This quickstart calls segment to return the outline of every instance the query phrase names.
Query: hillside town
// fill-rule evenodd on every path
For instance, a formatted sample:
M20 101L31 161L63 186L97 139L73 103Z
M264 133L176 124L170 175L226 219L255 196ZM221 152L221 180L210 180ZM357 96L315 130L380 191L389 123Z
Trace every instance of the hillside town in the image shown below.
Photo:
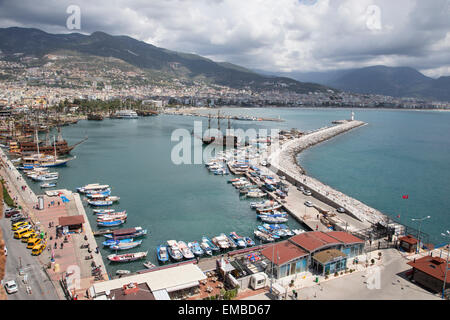
M46 55L43 60L35 57L19 55L15 61L0 60L0 107L21 111L31 108L44 108L57 105L60 101L79 99L108 101L118 99L149 100L159 101L158 107L173 106L208 107L229 106L262 107L333 107L378 108L429 109L450 109L450 102L436 101L410 97L400 98L369 94L358 94L329 89L325 91L298 93L290 90L288 85L281 82L267 83L267 88L260 90L245 88L237 88L211 83L204 79L194 80L181 76L157 74L137 68L115 58L97 58L86 64L84 59L62 55Z

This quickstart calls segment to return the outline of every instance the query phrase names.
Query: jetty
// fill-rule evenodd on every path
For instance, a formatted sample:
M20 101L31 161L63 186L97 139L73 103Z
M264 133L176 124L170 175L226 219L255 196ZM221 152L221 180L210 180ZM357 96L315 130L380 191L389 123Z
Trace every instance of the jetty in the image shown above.
M28 219L34 229L45 234L44 238L48 246L35 260L37 265L41 265L47 276L52 282L59 299L72 298L76 295L81 300L87 288L97 281L91 273L93 261L100 270L104 280L108 280L108 274L101 253L94 253L97 245L85 211L79 195L69 190L62 189L53 191L42 195L36 195L19 172L13 165L0 148L0 157L2 166L0 170L1 175L10 194L16 201L22 212ZM65 235L58 235L57 229L62 221L69 222L74 219L83 227L77 232L70 232ZM85 244L89 244L92 258L87 261L86 257L89 253L87 248L80 248ZM42 206L39 208L40 202Z
M369 226L386 220L386 216L378 210L374 209L359 201L334 189L314 178L307 176L304 170L297 162L297 155L302 151L310 147L356 128L366 125L363 121L349 120L347 121L340 121L337 125L321 128L305 134L298 138L287 141L271 152L267 159L271 170L280 176L284 176L286 180L294 186L298 187L302 186L310 190L313 197L334 208L341 207L345 209L347 215L349 215L365 225Z

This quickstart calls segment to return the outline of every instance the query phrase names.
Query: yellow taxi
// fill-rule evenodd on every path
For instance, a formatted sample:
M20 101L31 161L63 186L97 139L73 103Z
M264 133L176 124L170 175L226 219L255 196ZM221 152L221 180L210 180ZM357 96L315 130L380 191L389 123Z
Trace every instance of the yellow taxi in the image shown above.
M31 249L38 245L42 243L42 239L41 238L33 237L31 238L29 238L27 244L27 248L30 249Z
M17 239L21 239L23 235L29 232L30 232L30 228L28 227L24 228L23 228L14 232L14 238Z
M35 255L36 255L36 256L41 254L46 247L46 244L45 243L41 243L37 245L32 248L32 253L30 254Z
M18 231L17 230L22 228L25 226L26 226L30 224L26 221L23 221L15 223L12 225L12 230L14 231Z
M29 230L29 231L23 234L22 235L21 239L22 239L21 241L25 243L27 243L29 238L37 237L37 235L33 230Z

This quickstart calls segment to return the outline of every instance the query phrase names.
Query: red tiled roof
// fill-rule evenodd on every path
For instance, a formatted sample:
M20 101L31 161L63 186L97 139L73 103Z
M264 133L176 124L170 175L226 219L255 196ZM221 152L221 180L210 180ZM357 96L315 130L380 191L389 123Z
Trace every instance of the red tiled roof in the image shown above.
M326 233L317 231L318 232L305 232L290 238L289 242L290 241L311 252L316 251L316 250L329 245L337 245L342 244L342 242L330 236Z
M83 215L78 215L74 216L69 216L59 217L59 225L61 226L65 226L76 225L81 224L85 222Z
M326 234L346 244L360 243L364 243L364 240L362 240L351 234L343 231L330 231L332 232L327 232Z
M293 260L300 257L309 255L304 251L300 248L294 244L293 244L288 241L283 241L267 247L262 250L261 253L265 257L272 262L277 265L282 265L289 261Z
M446 260L438 257L425 256L425 257L406 263L416 269L421 271L441 281L444 281L446 265ZM447 271L447 283L450 283L449 271Z
M410 235L409 235L399 238L399 241L403 241L408 243L412 245L417 244L418 242L418 240L412 236Z

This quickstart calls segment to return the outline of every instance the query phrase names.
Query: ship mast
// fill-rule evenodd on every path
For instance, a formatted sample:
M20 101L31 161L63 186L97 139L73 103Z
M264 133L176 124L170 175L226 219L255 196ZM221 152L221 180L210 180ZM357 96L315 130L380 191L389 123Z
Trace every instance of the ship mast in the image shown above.
M37 147L38 159L39 157L39 142L38 131L39 130L35 129L36 143Z
M56 152L56 144L55 135L54 138L54 163L56 164L57 153Z
M220 109L218 112L218 118L217 116L218 120L218 129L220 132Z

